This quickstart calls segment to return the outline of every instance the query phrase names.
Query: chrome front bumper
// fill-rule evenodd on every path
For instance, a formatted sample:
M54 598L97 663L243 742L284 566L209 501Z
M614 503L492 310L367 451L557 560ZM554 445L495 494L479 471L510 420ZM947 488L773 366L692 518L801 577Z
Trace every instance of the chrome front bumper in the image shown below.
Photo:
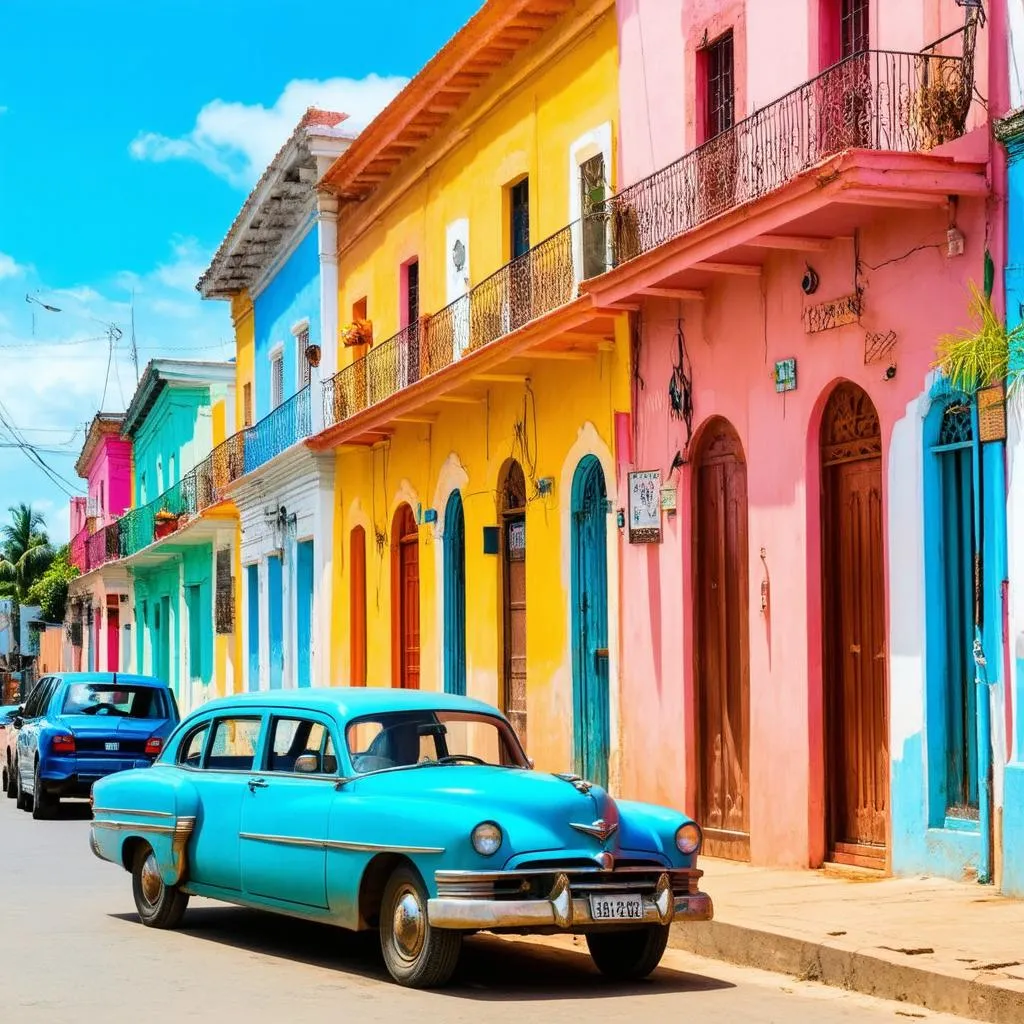
M662 875L653 894L642 898L643 917L634 919L596 919L592 916L589 897L573 897L568 877L561 873L557 878L547 899L508 899L436 898L428 900L428 920L432 927L467 930L526 929L567 931L592 928L611 929L643 924L667 924L684 921L707 921L713 918L712 898L701 892L673 895L667 874Z

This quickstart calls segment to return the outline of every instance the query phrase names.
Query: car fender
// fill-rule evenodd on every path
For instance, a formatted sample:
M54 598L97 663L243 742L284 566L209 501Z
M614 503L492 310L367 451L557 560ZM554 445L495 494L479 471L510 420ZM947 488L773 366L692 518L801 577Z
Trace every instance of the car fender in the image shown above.
M156 765L150 768L123 771L99 780L93 788L93 810L92 843L94 852L103 859L122 864L129 870L131 849L139 840L147 842L154 851L162 878L167 885L179 885L188 874L188 845L200 815L199 794L193 782L179 770Z

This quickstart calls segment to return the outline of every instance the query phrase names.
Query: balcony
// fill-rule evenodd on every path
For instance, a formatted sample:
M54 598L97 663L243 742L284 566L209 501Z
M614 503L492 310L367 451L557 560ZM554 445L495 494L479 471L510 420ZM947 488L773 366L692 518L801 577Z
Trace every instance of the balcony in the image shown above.
M81 575L89 571L88 550L89 531L86 527L81 530L71 539L69 549L69 560L72 565L77 568Z
M244 473L249 474L298 442L310 436L311 430L310 399L310 388L308 385L244 432Z
M434 315L424 318L370 349L324 383L324 426L334 426L373 406L573 300L584 277L607 271L611 252L607 245L606 214L596 211L555 233L500 269ZM605 244L584 246L590 235L599 235Z
M614 195L475 286L468 294L368 350L323 384L324 422L331 429L579 298L582 282L595 283L606 274L730 211L776 192L805 172L851 149L905 154L926 152L964 135L973 89L973 57L867 50L842 61L671 164ZM965 49L973 51L973 34L964 33Z
M925 152L963 135L973 90L973 64L963 58L922 53L864 51L841 62L666 167L628 187L610 199L615 266L638 257L736 207L764 197L829 158L852 149L907 153Z

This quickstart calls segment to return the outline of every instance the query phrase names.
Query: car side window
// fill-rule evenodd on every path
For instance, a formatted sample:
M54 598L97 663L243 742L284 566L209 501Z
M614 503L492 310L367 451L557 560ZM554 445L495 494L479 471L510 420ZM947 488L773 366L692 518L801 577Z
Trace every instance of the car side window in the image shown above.
M299 772L312 775L335 774L337 770L337 761L332 740L328 728L320 722L308 719L282 717L271 720L271 739L268 756L268 771Z
M202 756L210 726L207 721L192 730L182 741L178 749L177 763L190 768L200 768Z
M215 721L212 741L205 765L208 769L246 772L252 770L259 739L262 722L261 718L221 718Z
M24 718L36 718L44 715L58 681L53 677L43 677L33 690L26 705Z

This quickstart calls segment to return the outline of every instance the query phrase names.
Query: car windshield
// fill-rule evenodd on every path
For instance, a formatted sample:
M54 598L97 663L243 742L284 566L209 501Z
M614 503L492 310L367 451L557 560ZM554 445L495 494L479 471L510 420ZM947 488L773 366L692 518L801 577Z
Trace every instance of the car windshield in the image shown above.
M63 706L63 714L82 714L100 717L107 716L153 719L172 718L168 696L162 688L119 684L79 683L69 686Z
M501 719L489 715L439 710L420 710L384 713L363 717L351 723L346 730L346 740L354 771L361 774L393 768L442 764L481 764L506 767L528 767L521 747L509 725Z

